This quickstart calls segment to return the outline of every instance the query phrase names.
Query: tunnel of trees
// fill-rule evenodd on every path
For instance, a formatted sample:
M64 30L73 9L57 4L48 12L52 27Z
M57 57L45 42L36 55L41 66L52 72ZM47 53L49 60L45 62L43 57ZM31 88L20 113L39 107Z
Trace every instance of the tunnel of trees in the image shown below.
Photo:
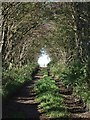
M72 85L76 94L82 97L85 102L88 106L90 109L90 18L90 3L88 2L82 3L84 2L78 3L80 2L69 3L59 2L61 3L45 2L31 2L33 3L28 2L24 3L25 2L2 2L1 8L2 14L1 18L2 20L2 26L0 48L0 54L2 51L2 80L3 98L6 98L5 99L16 91L18 87L22 86L23 83L29 79L32 79L32 73L35 69L37 67L37 63L38 57L40 54L40 50L41 48L45 48L51 59L51 61L49 65L50 74L54 74L52 76L56 78L61 79L63 80L63 84L68 85Z

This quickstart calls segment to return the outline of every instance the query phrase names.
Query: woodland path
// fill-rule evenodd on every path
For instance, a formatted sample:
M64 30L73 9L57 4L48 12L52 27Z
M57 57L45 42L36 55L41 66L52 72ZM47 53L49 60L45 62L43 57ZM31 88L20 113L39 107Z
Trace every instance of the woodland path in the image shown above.
M51 119L41 115L43 114L41 113L39 113L38 108L38 103L35 102L36 93L34 92L34 88L35 82L41 78L42 77L43 77L42 75L38 75L38 71L35 75L35 72L32 76L34 77L32 77L32 81L27 82L12 98L7 101L8 102L3 103L3 119L11 118L14 119L12 118L18 119L16 118L20 119L24 119L27 120L25 119L34 120L65 120L63 119L56 118L52 119L51 117ZM54 78L56 82L56 84L59 88L60 89L60 93L64 98L64 102L67 108L67 109L71 114L70 118L66 120L90 120L90 113L87 109L86 105L84 103L81 99L76 97L77 96L73 96L72 92L73 92L71 87L68 87L68 90L67 87L63 85L62 81L58 80Z

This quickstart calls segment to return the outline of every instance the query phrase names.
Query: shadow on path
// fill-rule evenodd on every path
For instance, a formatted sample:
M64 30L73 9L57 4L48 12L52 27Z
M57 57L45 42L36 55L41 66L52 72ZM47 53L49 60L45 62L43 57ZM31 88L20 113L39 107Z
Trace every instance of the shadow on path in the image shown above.
M2 107L2 119L13 118L11 119L16 118L14 119L21 118L25 119L29 118L29 120L38 120L40 119L40 115L38 111L37 106L38 105L35 101L35 97L36 95L33 89L34 87L35 81L39 80L38 79L34 77L38 70L37 68L36 71L35 70L32 74L32 81L30 81L23 86L22 89L21 89L18 91L17 92L15 95L16 96L14 96L6 102L3 102Z

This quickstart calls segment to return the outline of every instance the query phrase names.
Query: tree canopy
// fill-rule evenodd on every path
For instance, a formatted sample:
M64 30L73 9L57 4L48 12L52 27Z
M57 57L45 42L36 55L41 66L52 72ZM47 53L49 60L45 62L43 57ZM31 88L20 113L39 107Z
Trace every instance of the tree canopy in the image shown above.
M7 66L8 67L11 61L15 66L18 65L26 64L27 62L31 62L32 60L36 61L38 57L40 49L43 47L45 47L52 58L55 60L61 61L68 62L72 61L76 59L80 59L81 62L88 61L89 63L90 59L90 49L89 45L90 45L89 35L90 31L89 20L90 4L88 3L51 3L53 2L48 3L44 2L40 3L20 3L18 2L14 3L2 3L2 43L3 43L2 47L2 51L3 65Z

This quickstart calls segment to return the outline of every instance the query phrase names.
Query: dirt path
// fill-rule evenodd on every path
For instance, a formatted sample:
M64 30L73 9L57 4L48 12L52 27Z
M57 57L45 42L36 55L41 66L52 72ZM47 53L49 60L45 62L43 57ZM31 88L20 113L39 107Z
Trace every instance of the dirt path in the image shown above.
M57 85L60 91L60 95L61 93L64 99L64 103L68 112L70 113L70 116L71 120L77 119L75 120L82 120L80 119L85 120L90 120L90 111L88 107L84 102L82 98L78 96L77 98L77 96L73 94L73 87L71 86L65 86L62 81L61 81L57 79L54 81L56 81L56 85Z
M53 118L47 118L45 115L44 117L39 113L38 108L38 103L35 102L36 93L34 92L34 88L35 82L39 80L39 79L43 77L43 75L41 75L37 73L38 74L32 75L34 76L33 80L28 82L27 84L23 86L23 88L19 90L17 94L6 102L4 104L3 102L3 107L2 111L3 111L2 117L3 115L3 119L11 118L13 120L13 118L18 119L22 119L27 120L25 119L34 120L65 120L60 118L55 119L57 118L51 119ZM71 113L70 118L70 119L67 118L67 120L81 120L81 119L84 120L90 120L90 111L87 110L87 108L83 102L84 101L82 101L78 98L71 93L73 93L73 89L71 87L67 88L66 88L60 80L54 80L56 81L56 85L58 86L60 90L60 94L62 94L64 98L64 102L66 106L68 111Z
M35 96L36 96L34 91L33 90L35 82L35 81L39 80L36 78L34 79L33 80L29 82L24 86L23 87L19 92L18 90L18 93L6 103L3 103L3 110L2 108L3 114L3 119L12 118L26 118L24 119L29 118L31 120L39 120L40 115L37 109L37 103L35 103Z

